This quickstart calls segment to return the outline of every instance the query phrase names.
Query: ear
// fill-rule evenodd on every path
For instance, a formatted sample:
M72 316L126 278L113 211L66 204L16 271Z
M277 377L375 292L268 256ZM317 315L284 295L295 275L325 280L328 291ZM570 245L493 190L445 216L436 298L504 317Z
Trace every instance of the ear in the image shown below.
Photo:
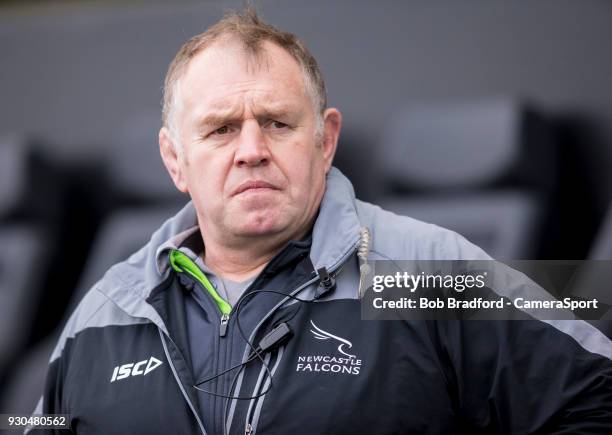
M165 166L178 190L184 193L188 193L188 188L184 171L182 151L177 151L175 144L169 131L166 127L161 127L159 134L159 139L160 153Z
M324 111L323 118L324 123L323 138L323 153L325 164L325 172L328 173L331 168L332 163L336 150L342 122L342 116L339 110L333 108L329 108Z

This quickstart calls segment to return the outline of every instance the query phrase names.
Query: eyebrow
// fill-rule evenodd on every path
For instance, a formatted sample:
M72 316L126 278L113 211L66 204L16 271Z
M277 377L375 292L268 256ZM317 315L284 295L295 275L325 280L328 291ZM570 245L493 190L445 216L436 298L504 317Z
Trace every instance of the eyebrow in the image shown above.
M210 113L202 117L198 123L200 127L223 125L227 124L238 123L242 118L239 113L242 110L232 109L226 110L221 110ZM266 107L255 108L254 112L257 119L274 119L286 117L290 113L299 111L293 105L284 103L278 104L271 104Z
M199 119L197 123L199 127L208 126L216 126L216 125L228 123L228 121L235 121L239 118L239 114L240 110L237 108L229 108L227 109L214 109L209 113L203 116Z
M239 117L234 114L229 113L225 114L221 113L213 113L207 115L198 122L198 125L201 127L214 126L234 123L239 120Z

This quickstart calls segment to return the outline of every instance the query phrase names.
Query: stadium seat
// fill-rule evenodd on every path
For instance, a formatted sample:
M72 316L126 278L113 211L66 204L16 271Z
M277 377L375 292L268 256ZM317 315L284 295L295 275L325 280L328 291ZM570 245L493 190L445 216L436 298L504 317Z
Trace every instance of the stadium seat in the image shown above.
M606 215L600 226L600 228L596 236L592 247L589 254L589 260L612 260L612 206L610 206Z
M455 230L499 259L525 259L534 258L538 246L537 242L550 191L554 184L555 166L552 144L544 123L520 104L510 99L493 99L462 103L446 103L414 105L402 110L389 124L378 148L380 156L378 160L386 193L382 196L381 205L395 212L417 218Z
M0 137L0 218L10 215L19 205L25 195L27 187L27 180L28 148L20 136L7 134Z
M541 204L536 196L514 191L502 191L495 193L459 194L446 197L386 198L383 205L394 212L457 231L498 259L508 259L525 258L533 254L533 240L537 238L536 230L542 218Z
M182 206L175 203L170 204L140 208L120 210L108 217L99 230L80 279L79 284L72 300L72 308L82 297L87 290L100 279L112 265L127 258L147 242L155 230L161 226L163 222L178 212ZM69 307L68 312L73 311Z
M31 226L23 224L5 224L0 227L0 293L0 376L4 373L12 359L24 348L30 335L34 317L38 307L37 303L40 299L41 281L44 276L47 247L44 238L39 230Z

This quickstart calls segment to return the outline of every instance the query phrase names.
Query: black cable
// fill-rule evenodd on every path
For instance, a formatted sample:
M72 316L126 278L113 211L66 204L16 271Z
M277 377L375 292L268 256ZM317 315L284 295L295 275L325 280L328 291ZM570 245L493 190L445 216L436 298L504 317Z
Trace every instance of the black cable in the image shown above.
M309 303L313 303L315 300L308 300L302 299L292 295L283 292L272 290L255 290L242 296L238 302L236 306L236 324L241 335L244 340L266 368L266 370L270 378L270 385L266 392L272 388L272 376L268 366L263 359L260 352L255 347L249 340L246 335L242 329L239 318L240 308L241 310L242 305L247 298L253 296L258 293L272 293L277 294L296 300L300 302ZM276 308L277 310L280 306Z
M204 383L208 382L221 376L227 373L243 366L247 364L252 361L255 357L255 355L252 355L244 362L238 364L219 373L218 374L205 379L194 384L194 386L198 386Z
M236 306L236 324L240 334L251 350L250 356L244 361L213 376L194 384L193 387L199 391L219 397L241 400L252 400L266 394L273 387L272 375L268 365L265 361L261 349L252 344L247 337L240 323L239 316L242 305L247 298L253 296L258 293L269 293L278 294L303 303L312 303L316 301L303 299L283 292L272 290L256 290L242 296ZM217 378L237 368L242 368L255 359L256 356L265 368L270 380L270 385L265 391L255 396L232 396L215 393L211 391L200 388L197 386ZM297 313L296 311L289 320L293 319Z
M233 396L216 393L215 393L211 391L205 390L194 385L192 387L199 391L215 396L229 399L244 400L250 400L258 398L266 394L271 388L271 384L265 391L254 396ZM269 369L266 370L269 371ZM267 364L266 367L267 369Z
M236 321L238 329L244 341L247 343L251 350L251 356L248 357L247 360L233 367L232 369L239 367L242 369L247 364L253 360L255 356L261 361L270 379L270 384L268 388L260 394L253 396L234 396L216 393L211 391L200 388L198 386L206 381L200 382L193 385L196 390L218 397L229 399L242 400L252 400L260 397L266 394L272 387L272 376L270 370L263 357L259 349L258 349L249 341L241 327L239 321L239 315L242 304L246 298L254 293L263 291L254 291L242 296L235 307L236 313ZM230 368L224 372L213 376L211 379L215 379L230 370ZM285 295L287 294L281 293L281 294Z
M247 298L253 296L258 293L269 293L278 294L303 303L314 303L316 300L306 300L283 292L272 290L256 290L242 296L235 307L236 313L236 323L240 334L251 350L249 357L243 362L225 370L224 371L193 385L196 390L218 397L235 400L252 400L263 396L269 392L273 386L273 376L263 356L261 349L253 345L246 336L239 321L239 315L242 305ZM239 375L246 365L255 359L255 356L260 360L267 373L269 381L269 385L265 390L258 394L253 396L234 396L217 393L197 387L201 384L217 378L237 368L241 369L235 374L230 386L230 394L233 389ZM229 399L224 406L223 425L223 429L225 433L227 407L229 404ZM288 319L293 319L301 307ZM266 378L263 378L262 384L266 383Z

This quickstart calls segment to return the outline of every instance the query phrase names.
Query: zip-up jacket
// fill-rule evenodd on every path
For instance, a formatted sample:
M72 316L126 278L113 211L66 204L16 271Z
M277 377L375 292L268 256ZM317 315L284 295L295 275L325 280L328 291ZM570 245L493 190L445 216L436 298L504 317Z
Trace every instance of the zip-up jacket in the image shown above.
M163 224L142 249L114 267L87 293L70 318L50 359L45 389L35 413L69 414L73 432L81 434L469 434L487 433L522 434L612 434L612 345L608 338L586 322L575 320L544 321L527 315L521 321L419 320L361 321L358 251L365 227L371 236L367 254L370 260L489 260L487 254L454 232L393 213L356 199L350 182L335 168L327 176L326 190L312 232L305 240L291 242L270 262L233 307L219 295L190 256L178 248L193 240L198 221L192 202ZM274 347L262 351L274 328L281 335L286 325L290 332ZM504 292L522 292L519 280ZM198 319L197 323L185 321L189 315Z

